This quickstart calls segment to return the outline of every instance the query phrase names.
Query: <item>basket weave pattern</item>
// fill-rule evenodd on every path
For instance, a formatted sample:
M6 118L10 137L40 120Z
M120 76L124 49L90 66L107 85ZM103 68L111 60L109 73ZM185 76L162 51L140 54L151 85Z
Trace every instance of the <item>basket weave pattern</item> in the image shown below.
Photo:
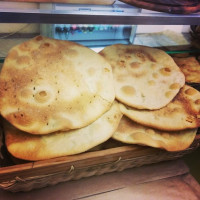
M111 162L106 162L81 168L77 168L73 165L69 168L60 172L52 173L45 175L35 176L31 176L23 179L17 176L14 179L0 183L0 187L6 190L14 192L23 191L29 191L34 189L41 188L72 180L77 180L79 179L96 175L100 175L111 172L122 171L122 170L134 167L138 167L143 165L155 163L163 161L176 159L190 153L196 149L200 146L200 137L198 137L189 148L183 151L177 152L168 152L163 150L159 150L159 149L148 155L141 156L124 159L119 156L118 160Z

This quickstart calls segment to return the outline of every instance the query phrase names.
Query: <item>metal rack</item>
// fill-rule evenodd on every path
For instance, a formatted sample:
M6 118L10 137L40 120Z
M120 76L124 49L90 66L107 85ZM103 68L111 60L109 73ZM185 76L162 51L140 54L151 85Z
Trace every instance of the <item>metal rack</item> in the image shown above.
M124 24L145 25L149 24L154 25L196 25L200 24L200 13L198 13L187 15L170 14L157 12L141 9L117 1L113 5L107 6L78 5L62 4L47 4L41 3L39 8L31 9L21 9L17 8L9 9L0 8L0 23L35 23L68 24L66 23L75 24Z

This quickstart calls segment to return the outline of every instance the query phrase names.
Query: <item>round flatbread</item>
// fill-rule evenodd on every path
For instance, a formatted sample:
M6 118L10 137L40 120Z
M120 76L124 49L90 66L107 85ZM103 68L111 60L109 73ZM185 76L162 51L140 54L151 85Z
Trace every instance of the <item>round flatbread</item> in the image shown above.
M94 121L109 109L115 98L115 93L113 84L112 69L105 59L90 49L75 43L68 41L64 41L38 36L11 49L6 58L0 76L0 106L1 114L12 124L16 127L24 131L34 134L46 134L60 130L67 130L79 128L86 126Z
M116 98L121 102L129 106L139 109L158 109L163 107L169 103L173 99L185 82L185 78L184 75L179 68L175 63L171 57L161 50L149 47L134 45L130 45L116 44L104 48L100 53L111 65L113 70L115 88L116 94Z
M119 125L116 131L113 135L112 138L119 141L130 144L136 144L154 147L156 148L160 148L164 149L168 151L181 151L186 149L191 145L195 138L197 131L197 129L190 129L182 131L171 132L161 131L144 126L136 123L124 116L121 120Z
M120 111L118 103L114 103L110 109L93 123L83 128L69 131L65 132L54 133L46 135L35 135L24 132L17 129L13 126L7 123L4 127L6 145L9 152L15 157L20 159L29 160L40 160L81 153L86 151L104 142L110 138L118 127L122 114Z
M189 86L185 85L180 91L176 97L166 106L158 110L140 110L129 107L122 104L120 104L120 108L123 114L125 115L134 121L145 126L151 127L156 129L169 131L173 131L196 128L200 126L200 92L197 90Z
M185 76L186 82L191 83L200 83L200 64L195 57L191 56L192 57L181 58L173 57L173 58L176 63L180 68L182 72L183 72Z

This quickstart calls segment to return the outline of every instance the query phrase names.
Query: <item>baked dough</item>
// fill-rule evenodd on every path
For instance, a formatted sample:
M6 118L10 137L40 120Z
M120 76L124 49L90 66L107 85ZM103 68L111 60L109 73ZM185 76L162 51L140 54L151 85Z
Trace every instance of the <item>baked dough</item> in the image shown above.
M175 63L171 57L163 51L158 49L149 47L134 45L130 45L116 44L104 48L100 53L111 65L113 70L114 81L117 101L118 100L126 105L139 109L148 109L152 110L161 108L167 105L176 95L179 91L181 87L185 84L185 79L184 75L179 68Z
M57 40L40 36L32 39L12 48L5 60L0 76L0 107L1 115L9 121L13 125L19 129L34 134L46 134L62 130L67 130L79 128L86 126L93 122L109 109L115 98L115 94L113 82L112 69L108 62L94 51L88 48L73 42Z
M135 144L149 146L157 148L161 148L164 149L168 151L181 151L186 149L191 145L195 138L197 131L197 129L189 129L182 131L169 132L165 131L161 131L144 126L137 123L124 116L121 120L119 125L117 129L113 135L112 138L118 141L119 141L130 144Z
M76 154L84 152L104 142L110 138L118 127L122 114L120 111L118 103L114 102L114 103L110 109L93 123L83 128L69 131L63 131L46 135L35 135L24 132L5 122L4 128L6 145L8 150L14 157L25 160L40 160L53 158L63 156Z
M195 57L191 56L192 57L181 58L173 57L173 58L176 63L180 68L182 72L183 72L185 76L186 82L191 83L200 83L200 64Z
M151 127L156 129L168 131L173 131L196 128L200 126L200 92L197 90L191 87L192 86L185 85L180 91L176 97L166 106L160 109L156 110L142 110L136 109L120 104L120 108L123 114L134 121L145 126Z

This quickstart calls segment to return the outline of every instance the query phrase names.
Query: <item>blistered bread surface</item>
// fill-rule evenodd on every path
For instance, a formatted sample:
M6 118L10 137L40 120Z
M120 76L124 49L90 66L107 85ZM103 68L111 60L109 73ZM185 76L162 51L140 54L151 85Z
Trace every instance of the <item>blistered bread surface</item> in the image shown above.
M45 134L61 130L67 130L84 127L94 121L109 109L114 100L115 96L113 84L112 70L109 64L99 55L88 48L72 42L52 39L40 36L38 36L11 49L6 58L0 76L0 110L2 115L12 124L16 127L24 131L35 134Z
M104 48L100 53L112 66L115 85L116 97L119 101L125 104L135 108L142 109L158 109L163 107L169 103L176 95L183 86L185 82L185 78L184 75L179 68L175 63L172 58L163 51L158 49L149 47L134 45L130 45L116 44Z

